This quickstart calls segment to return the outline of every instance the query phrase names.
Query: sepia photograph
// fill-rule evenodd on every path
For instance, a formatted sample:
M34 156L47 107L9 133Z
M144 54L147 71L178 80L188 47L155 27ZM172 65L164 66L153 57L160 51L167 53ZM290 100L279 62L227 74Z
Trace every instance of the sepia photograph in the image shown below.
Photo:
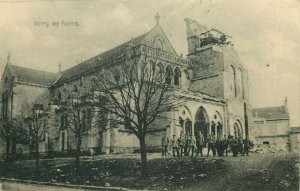
M300 55L300 0L126 0L0 0L0 191L84 191L101 190L128 191L132 190L177 191L298 191L300 179Z

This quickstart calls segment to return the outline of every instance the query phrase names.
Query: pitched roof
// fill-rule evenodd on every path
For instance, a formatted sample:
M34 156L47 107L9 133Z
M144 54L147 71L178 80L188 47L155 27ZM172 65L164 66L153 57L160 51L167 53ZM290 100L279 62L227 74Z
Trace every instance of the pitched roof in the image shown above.
M32 83L44 85L50 85L57 79L58 75L57 73L53 73L39 70L23 67L18 66L10 64L8 64L8 69L11 71L12 75L19 78L19 81L30 83Z
M253 117L258 118L263 118L267 120L282 119L289 119L289 113L286 111L285 106L277 106L279 107L275 107L257 108L253 108L252 113L253 111Z
M96 68L103 67L103 66L111 64L111 60L119 58L123 56L127 47L129 44L134 45L134 46L142 43L142 42L146 44L151 43L152 39L159 35L163 38L166 39L165 45L168 50L165 50L173 54L177 54L175 50L172 46L165 34L160 26L161 25L157 25L148 32L141 35L122 44L114 48L93 57L79 64L64 71L57 81L54 83L60 83L66 80L76 76L80 76L81 74L95 70Z
M102 53L87 60L79 64L64 71L56 83L58 83L66 80L70 78L81 74L87 72L91 71L96 68L103 66L108 63L105 61L110 61L111 59L123 56L123 54L128 44L134 42L132 43L136 44L140 43L143 39L148 33L148 32L136 38L126 42L114 48Z

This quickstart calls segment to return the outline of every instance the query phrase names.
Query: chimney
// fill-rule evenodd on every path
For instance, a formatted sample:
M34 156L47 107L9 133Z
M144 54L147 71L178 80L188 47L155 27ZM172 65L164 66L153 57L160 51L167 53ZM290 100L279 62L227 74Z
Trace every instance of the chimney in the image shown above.
M284 102L284 104L285 112L288 113L288 106L287 101L287 97L285 97Z

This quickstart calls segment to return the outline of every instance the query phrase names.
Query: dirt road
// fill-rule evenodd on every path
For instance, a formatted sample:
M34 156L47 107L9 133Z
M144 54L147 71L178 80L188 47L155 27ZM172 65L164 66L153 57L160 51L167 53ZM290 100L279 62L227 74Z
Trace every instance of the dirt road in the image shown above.
M276 161L284 161L283 164L289 164L289 162L292 162L295 172L299 172L299 158L294 155L286 153L277 153L273 154L252 154L251 156L225 157L224 156L224 160L228 162L230 167L225 176L217 176L208 178L207 180L197 184L191 185L183 190L201 190L205 191L212 190L216 191L218 190L231 191L256 190L254 191L267 190L298 190L300 185L293 185L293 182L297 182L299 179L299 173L296 177L293 173L289 168L291 167L281 165L282 169L276 165Z

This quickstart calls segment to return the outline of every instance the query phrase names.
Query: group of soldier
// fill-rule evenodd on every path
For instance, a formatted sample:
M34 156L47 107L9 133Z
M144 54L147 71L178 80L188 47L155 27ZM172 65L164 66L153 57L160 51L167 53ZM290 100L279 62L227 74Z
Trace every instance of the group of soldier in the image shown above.
M170 141L166 136L165 132L161 140L162 152L162 156L167 156L169 147L172 151L173 157L191 156L192 157L200 155L203 156L203 148L207 147L207 156L209 156L211 151L213 156L227 156L230 150L235 158L239 153L244 156L245 155L249 156L249 150L253 145L248 136L244 140L240 134L238 137L236 137L230 135L222 137L221 135L217 135L209 134L206 140L203 134L199 131L196 136L192 136L189 132L183 135L183 131L177 139L174 134Z

